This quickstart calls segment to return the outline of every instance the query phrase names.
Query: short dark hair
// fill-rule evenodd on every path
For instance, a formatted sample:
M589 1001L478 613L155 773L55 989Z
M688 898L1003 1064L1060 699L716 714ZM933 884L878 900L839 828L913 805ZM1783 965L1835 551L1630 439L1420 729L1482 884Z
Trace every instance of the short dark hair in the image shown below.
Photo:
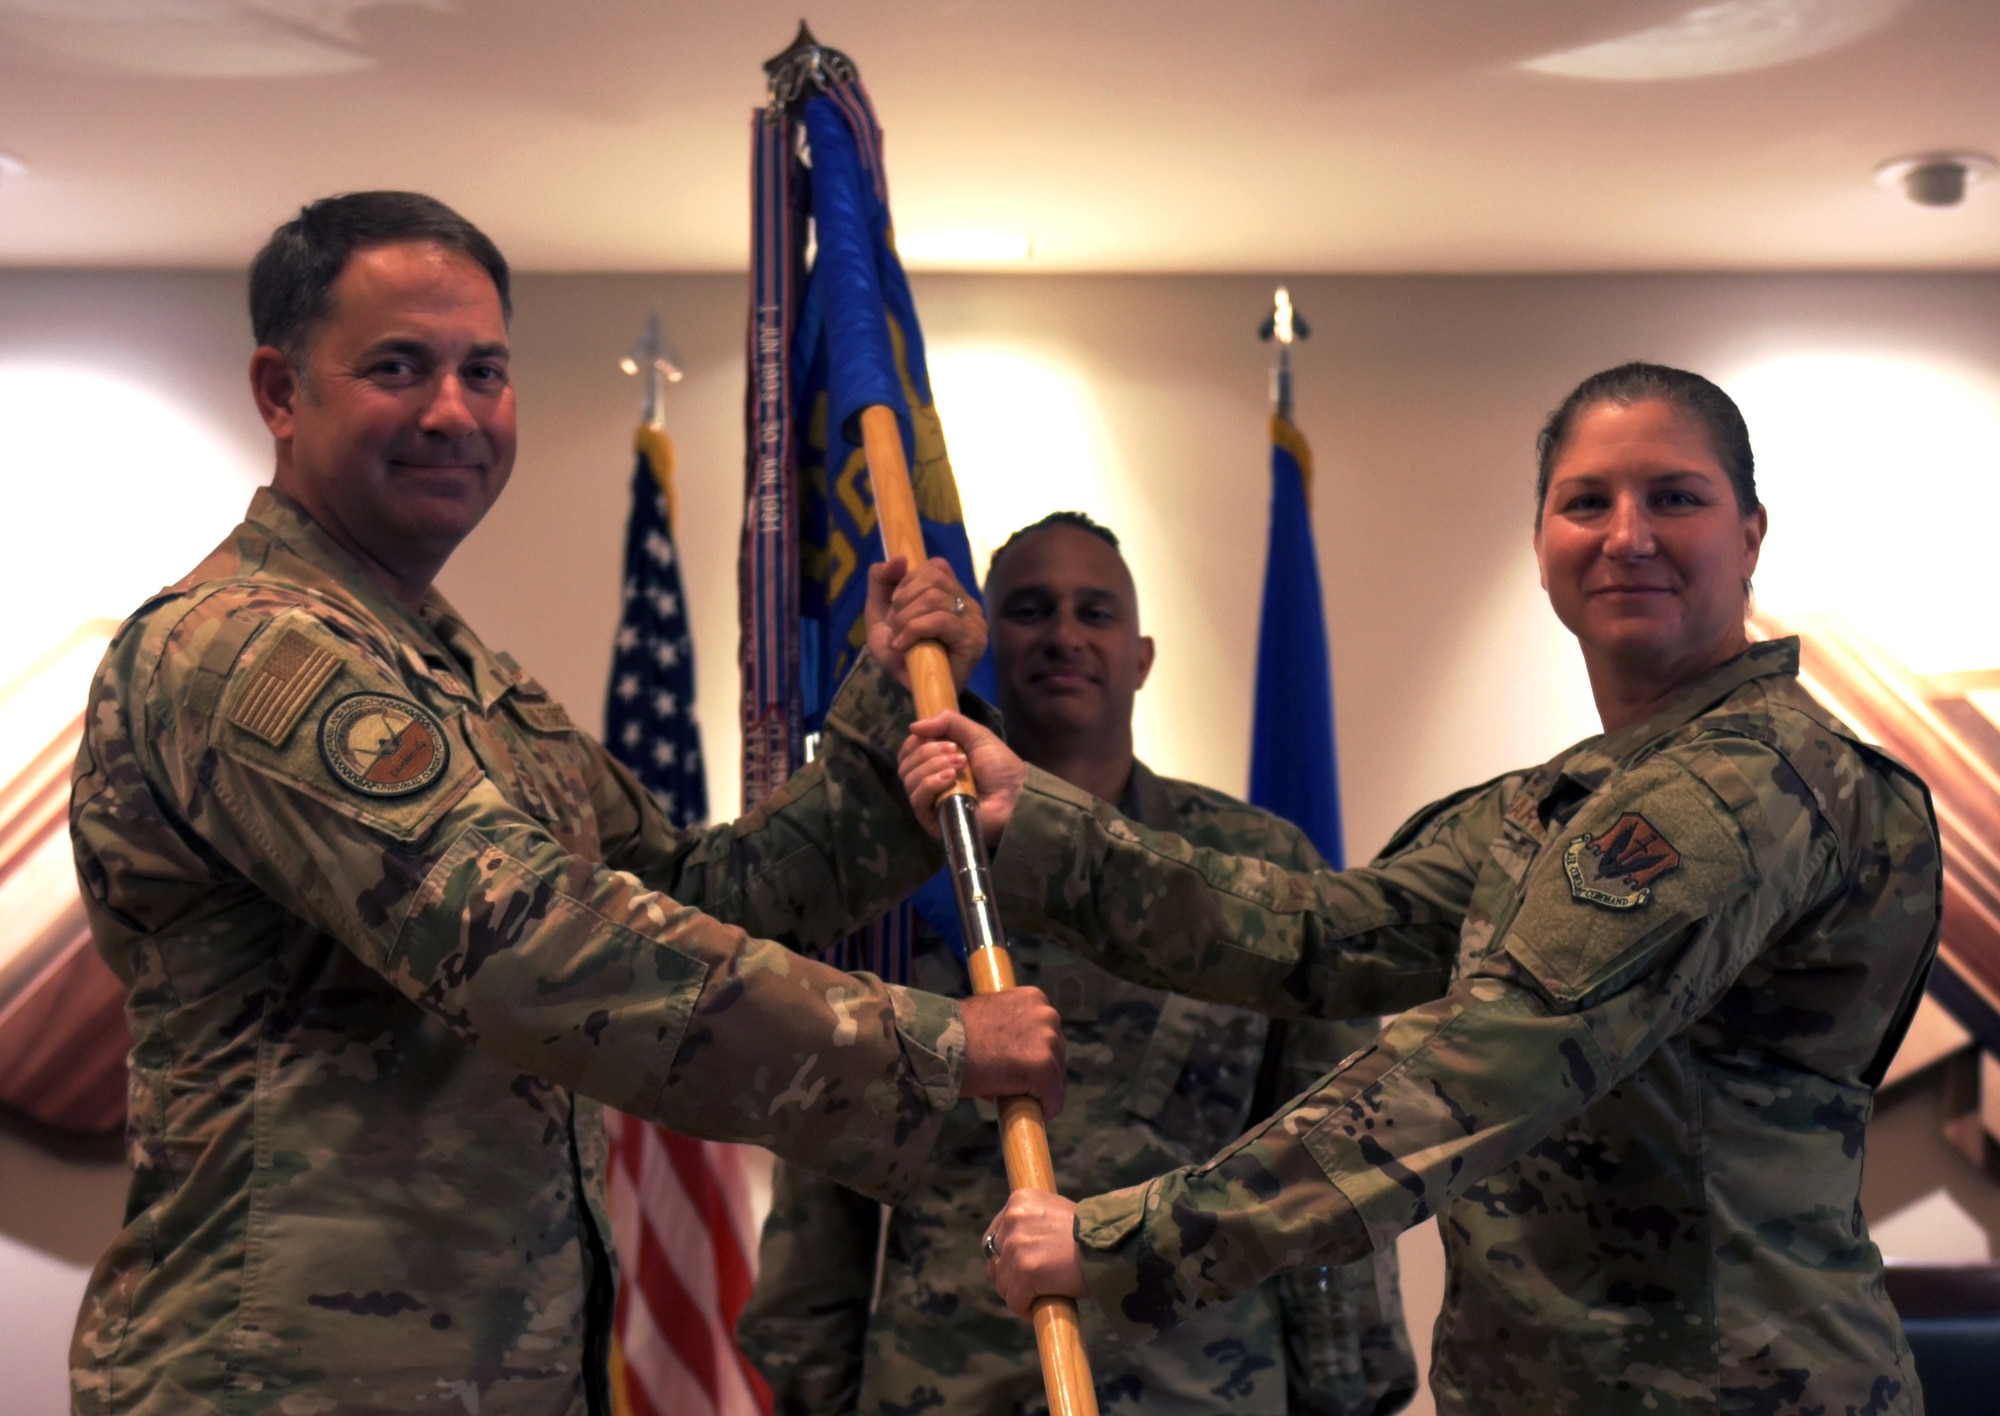
M417 192L367 190L313 201L276 229L252 262L249 277L249 301L253 335L258 345L279 348L296 366L312 331L331 311L333 285L353 256L361 251L390 244L435 243L464 254L483 268L494 282L506 320L512 313L509 267L496 245L478 228L443 203Z
M1053 527L1067 527L1095 536L1116 551L1120 550L1120 541L1113 531L1083 512L1064 510L1050 513L1038 520L1013 532L993 553L989 560L985 580L989 586L1003 556L1019 541L1028 536Z
M1602 402L1623 406L1651 400L1662 401L1700 425L1717 460L1729 478L1740 513L1747 516L1760 507L1755 484L1753 453L1745 421L1737 405L1720 387L1700 375L1663 365L1634 361L1594 374L1579 384L1547 419L1537 437L1536 526L1540 523L1551 474L1579 415Z

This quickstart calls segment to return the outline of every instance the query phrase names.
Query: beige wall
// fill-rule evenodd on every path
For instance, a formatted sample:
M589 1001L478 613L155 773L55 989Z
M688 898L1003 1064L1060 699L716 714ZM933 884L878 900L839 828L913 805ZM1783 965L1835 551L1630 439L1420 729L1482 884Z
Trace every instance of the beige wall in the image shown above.
M1315 332L1299 354L1299 415L1320 463L1315 510L1335 664L1349 842L1362 855L1423 800L1550 752L1594 727L1575 653L1540 603L1527 550L1531 440L1540 416L1582 374L1632 356L1677 362L1724 376L1786 352L1858 350L1943 363L2000 387L2000 275L1804 277L1312 278L1291 285ZM1252 334L1271 293L1268 278L931 277L916 281L949 437L958 423L975 539L988 545L1006 530L994 508L1018 515L1080 502L1126 534L1161 663L1141 702L1140 749L1157 767L1240 791L1246 774L1250 676L1266 517L1266 350ZM520 282L515 333L524 438L515 486L448 570L443 584L482 633L541 674L586 724L599 718L615 609L636 385L615 361L656 303L689 371L667 410L681 456L681 525L717 814L734 809L734 569L740 510L743 281L718 276L528 276ZM229 466L202 484L203 507L234 501L269 462L241 377L248 342L235 275L0 273L0 402L23 372L57 367L114 374L184 419L181 462L151 459L143 419L74 418L33 444L0 425L0 591L76 618L128 608L100 603L135 558L156 584L195 559L229 519L210 509L181 524L152 508L178 477L201 479L189 447ZM3 1237L72 1262L115 1223L114 1191L86 1158L29 1166L21 1139L0 1133ZM1934 469L1889 461L1851 516L1867 521L1877 499L1935 498L1941 524L1954 508L1924 482ZM1911 574L1927 574L1921 545L1891 546ZM1412 1312L1435 1311L1435 1272L1413 1277L1430 1294ZM1786 502L1773 495L1773 538L1786 535ZM54 1353L31 1354L59 1384ZM1829 399L1825 419L1846 420L1851 409Z
M1409 810L1444 791L1545 754L1593 727L1575 652L1540 603L1528 554L1530 447L1539 418L1581 374L1630 356L1658 358L1728 375L1769 356L1803 350L1866 350L1949 364L2000 388L2000 276L1315 278L1291 283L1315 334L1299 351L1299 416L1319 461L1315 513L1333 647L1349 844L1370 851ZM1259 278L929 276L916 281L948 432L959 422L974 542L989 545L1021 518L1066 503L1104 514L1126 537L1161 660L1140 706L1140 748L1157 766L1240 791L1247 771L1249 686L1265 530L1267 349L1253 337L1272 282ZM442 583L480 629L546 678L585 723L598 720L614 619L636 385L615 364L650 308L657 304L690 374L669 392L669 421L680 451L681 525L716 812L735 807L735 555L740 514L743 281L727 276L525 276L515 329L523 434L514 486L448 569ZM204 507L228 507L269 465L242 380L247 341L235 275L0 273L0 400L15 372L52 365L112 373L198 423L230 473L203 489ZM105 524L138 514L96 458L156 484L177 474L150 466L143 435L78 423L61 446L25 449L0 428L0 510L36 537L0 567L0 586L38 604L117 614L142 590L106 604ZM228 517L207 509L198 529L150 535L154 585L197 557ZM967 378L989 369L1028 375L1019 405L977 406ZM1887 464L1876 492L1895 503L1938 498L1921 484L1933 468ZM22 494L39 482L65 491L54 513ZM1773 494L1773 555L1787 535L1786 501ZM29 587L18 580L39 563L53 566Z
M1315 516L1331 630L1350 846L1371 851L1409 810L1439 794L1550 752L1594 727L1574 649L1541 604L1528 553L1530 448L1540 417L1580 375L1629 357L1650 357L1726 374L1792 350L1880 350L1953 363L2000 385L2000 276L1473 278L1311 278L1291 286L1315 333L1299 352L1299 415L1319 461ZM955 406L942 372L1024 364L1050 373L1055 405L965 409L981 438L958 454L982 479L966 488L975 539L989 543L1010 526L978 523L980 498L1023 511L1082 501L1125 533L1161 660L1141 703L1140 748L1157 766L1240 791L1247 774L1249 690L1266 518L1265 419L1268 352L1252 334L1270 293L1265 278L927 277L916 282L950 438ZM733 806L735 561L741 475L742 283L733 277L540 277L523 280L516 326L524 432L515 488L448 570L445 584L477 624L539 671L587 722L599 714L616 591L634 383L614 363L649 308L657 303L691 372L670 394L670 420L681 453L682 540L700 653L701 709L718 812ZM1906 498L1927 468L1884 466L1880 494ZM1039 503L1005 487L1053 466L1060 486ZM1773 547L1786 536L1785 501L1773 497Z

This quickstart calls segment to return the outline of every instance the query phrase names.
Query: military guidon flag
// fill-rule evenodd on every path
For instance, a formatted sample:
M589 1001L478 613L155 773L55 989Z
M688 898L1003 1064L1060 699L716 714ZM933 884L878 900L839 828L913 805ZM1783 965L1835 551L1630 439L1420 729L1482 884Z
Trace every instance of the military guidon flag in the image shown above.
M885 556L857 421L861 408L884 405L896 411L927 552L947 560L968 597L979 598L971 548L929 377L914 298L894 245L880 124L851 59L815 40L804 24L792 46L767 64L772 101L753 116L752 304L748 334L746 514L741 564L743 803L750 809L804 764L807 735L818 732L842 680L864 648L867 571ZM942 871L909 901L819 953L828 964L907 984L915 918L920 916L964 954L951 883ZM882 339L858 341L880 359L834 358L835 330L881 329ZM996 692L990 653L973 672L969 688L991 701Z

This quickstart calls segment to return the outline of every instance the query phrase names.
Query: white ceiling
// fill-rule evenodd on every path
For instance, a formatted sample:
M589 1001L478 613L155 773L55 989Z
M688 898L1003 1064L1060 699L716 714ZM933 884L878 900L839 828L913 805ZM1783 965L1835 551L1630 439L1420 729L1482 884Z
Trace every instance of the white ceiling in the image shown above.
M1032 236L1026 269L1304 272L2000 267L2000 181L1948 212L1915 208L1870 181L1877 163L1916 149L2000 149L2000 2L1972 0L1023 0L811 0L813 28L857 60L885 125L898 226L903 232L1006 231ZM762 97L761 61L788 43L803 0L0 0L0 147L30 164L26 176L0 178L0 265L239 265L298 202L335 190L394 185L434 191L490 230L520 267L563 270L741 269L747 246L747 113Z

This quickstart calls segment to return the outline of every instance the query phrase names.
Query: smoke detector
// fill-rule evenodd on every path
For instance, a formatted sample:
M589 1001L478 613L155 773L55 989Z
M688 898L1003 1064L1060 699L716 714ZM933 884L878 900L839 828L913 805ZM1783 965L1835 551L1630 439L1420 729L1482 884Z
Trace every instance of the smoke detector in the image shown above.
M1995 159L1987 154L1971 152L1933 152L1902 157L1882 164L1875 172L1876 182L1885 188L1898 191L1913 203L1926 207L1945 208L1960 205L1971 185L1994 174L1996 167Z

